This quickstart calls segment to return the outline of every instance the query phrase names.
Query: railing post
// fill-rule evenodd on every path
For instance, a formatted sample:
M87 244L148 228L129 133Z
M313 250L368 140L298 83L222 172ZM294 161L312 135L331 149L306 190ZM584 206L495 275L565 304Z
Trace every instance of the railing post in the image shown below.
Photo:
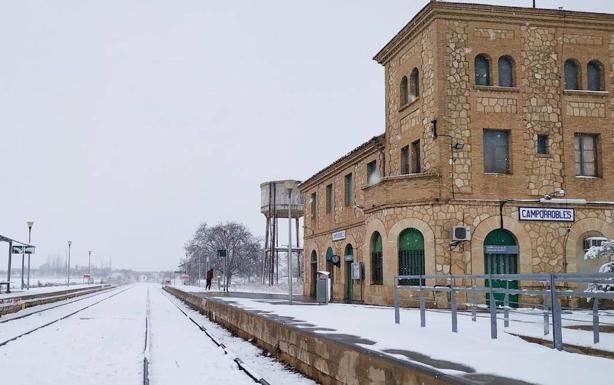
M393 283L394 283L393 288L393 298L395 310L395 323L398 324L400 323L400 308L399 310L400 302L398 290L398 279L399 278L395 277Z
M472 321L476 323L477 317L477 294L475 282L472 278L472 289L471 293L472 301Z
M456 333L457 331L457 306L455 290L454 288L454 284L453 283L450 285L451 305L452 327L452 332Z
M555 282L555 278L554 274L550 274L550 289L551 305L553 328L553 341L554 347L558 350L562 350L563 346L562 342L561 319L561 312L559 303L557 297Z
M419 295L420 315L420 323L421 327L425 327L425 305L424 290L422 284L422 277L421 275L419 290Z
M592 314L593 326L593 336L594 342L595 344L599 343L600 336L599 333L599 312L598 314L599 306L599 302L598 298L594 297L593 300L593 310Z
M497 337L497 330L496 307L496 302L492 288L492 274L490 274L489 283L490 294L489 298L490 306L490 311L491 333L491 339L496 339Z
M543 299L543 311L544 335L548 335L549 333L549 319L548 302L548 298L547 294L544 294Z
M505 328L509 327L509 280L506 280L506 289L504 297L504 326Z

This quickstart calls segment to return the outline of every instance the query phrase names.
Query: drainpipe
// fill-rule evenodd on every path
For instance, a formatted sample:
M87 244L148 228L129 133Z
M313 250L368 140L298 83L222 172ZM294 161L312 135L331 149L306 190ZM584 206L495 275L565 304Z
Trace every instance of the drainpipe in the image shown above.
M500 225L500 229L504 229L503 218L503 211L504 205L508 203L510 201L508 200L503 200L499 202L499 207Z

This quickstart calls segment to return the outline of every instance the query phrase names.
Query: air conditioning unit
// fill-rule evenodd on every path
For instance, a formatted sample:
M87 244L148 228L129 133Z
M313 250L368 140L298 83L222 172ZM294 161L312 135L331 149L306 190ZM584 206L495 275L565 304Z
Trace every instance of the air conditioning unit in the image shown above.
M466 241L470 240L471 236L470 226L453 226L450 230L450 237L452 241Z
M607 241L607 238L603 237L588 237L584 239L584 249L585 251L589 250L592 246L598 247L596 246L601 246L603 242Z

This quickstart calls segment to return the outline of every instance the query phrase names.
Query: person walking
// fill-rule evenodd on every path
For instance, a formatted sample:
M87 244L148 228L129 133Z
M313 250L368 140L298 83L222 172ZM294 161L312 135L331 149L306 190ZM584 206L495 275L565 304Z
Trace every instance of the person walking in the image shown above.
M213 277L213 269L211 269L207 271L206 276L206 290L210 290Z

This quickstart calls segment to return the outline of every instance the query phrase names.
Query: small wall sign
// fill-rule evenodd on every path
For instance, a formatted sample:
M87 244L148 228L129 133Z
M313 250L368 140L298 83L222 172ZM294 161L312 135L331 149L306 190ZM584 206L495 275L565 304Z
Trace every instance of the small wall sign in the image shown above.
M519 220L526 221L548 221L571 222L575 222L575 210L572 208L549 208L527 207L519 207Z
M340 230L342 231L333 232L332 235L332 240L335 241L344 240L346 237L346 230Z
M484 249L485 254L518 254L519 252L519 247L515 245L485 245L485 251Z

